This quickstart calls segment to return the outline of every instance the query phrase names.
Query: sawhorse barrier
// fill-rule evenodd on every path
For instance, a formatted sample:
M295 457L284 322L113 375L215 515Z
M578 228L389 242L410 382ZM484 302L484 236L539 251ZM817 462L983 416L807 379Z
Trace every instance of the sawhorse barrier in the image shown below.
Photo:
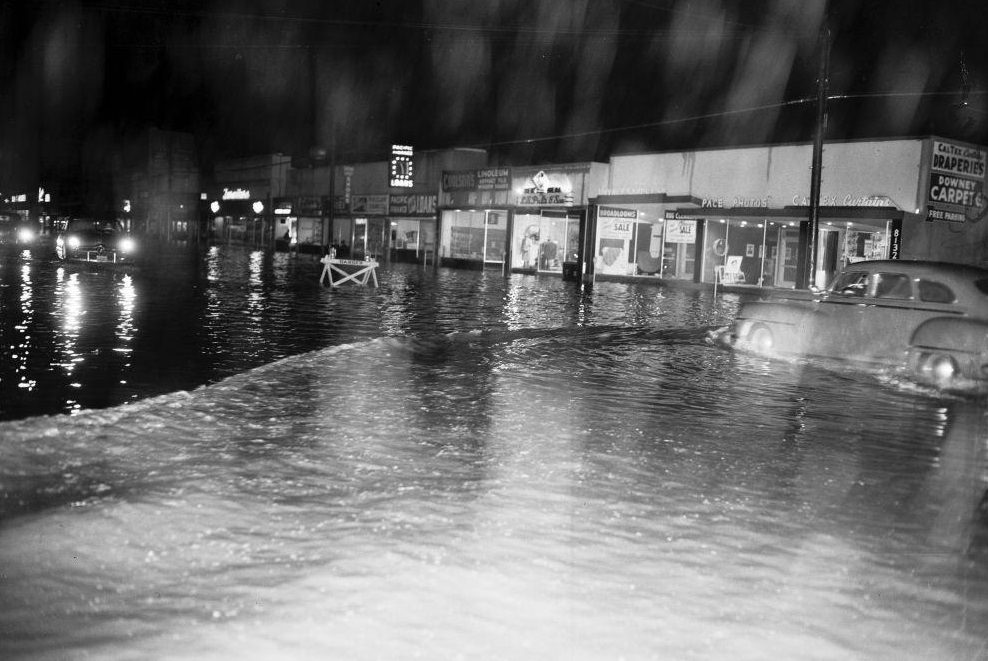
M321 285L324 279L328 279L330 286L336 287L348 281L352 281L361 285L366 285L369 278L373 279L374 286L378 287L376 272L379 263L371 260L360 260L338 259L327 256L320 260L324 267L319 281ZM350 270L343 269L348 266Z

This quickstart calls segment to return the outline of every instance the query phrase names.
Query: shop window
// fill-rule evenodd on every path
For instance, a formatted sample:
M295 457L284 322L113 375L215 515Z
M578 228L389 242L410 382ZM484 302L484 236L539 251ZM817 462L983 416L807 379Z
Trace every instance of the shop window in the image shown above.
M561 272L563 263L570 254L570 261L575 261L575 254L578 249L579 219L573 217L527 213L529 214L516 214L512 236L512 244L513 250L511 264L512 268L525 269L552 272Z
M487 214L483 211L454 211L444 212L442 249L444 256L455 259L480 261L484 259L486 229L485 224Z
M322 227L321 219L317 218L299 218L297 228L297 242L301 244L317 244L321 243Z
M875 298L902 299L908 299L912 298L912 283L908 276L902 274L880 273L876 275Z
M920 301L947 304L955 302L956 296L950 288L938 282L920 279L917 284Z

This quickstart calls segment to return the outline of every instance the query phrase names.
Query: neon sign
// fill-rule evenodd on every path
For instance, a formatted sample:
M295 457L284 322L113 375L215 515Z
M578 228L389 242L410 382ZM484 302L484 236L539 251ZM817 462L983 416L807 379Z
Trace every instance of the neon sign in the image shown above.
M224 188L221 199L226 200L246 200L250 199L250 193L249 189L239 188L234 189Z
M392 152L390 170L390 186L394 187L409 188L413 187L413 147L406 145L392 145Z

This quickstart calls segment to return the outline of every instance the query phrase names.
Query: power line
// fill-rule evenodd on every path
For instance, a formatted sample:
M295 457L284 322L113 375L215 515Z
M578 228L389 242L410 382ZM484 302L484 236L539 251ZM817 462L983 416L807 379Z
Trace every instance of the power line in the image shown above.
M468 146L472 147L517 145L578 138L653 128L730 116L804 105L816 102L816 97L806 97L787 101L750 107L645 123L548 136L481 143L476 143ZM962 91L945 91L943 92L893 92L831 95L827 96L827 102L858 99L879 98L895 98L933 96L959 96ZM988 90L966 92L971 96L979 96L988 95Z

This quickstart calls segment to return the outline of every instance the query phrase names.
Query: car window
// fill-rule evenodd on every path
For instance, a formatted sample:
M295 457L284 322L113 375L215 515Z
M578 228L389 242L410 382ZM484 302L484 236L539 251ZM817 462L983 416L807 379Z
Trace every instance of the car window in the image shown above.
M89 220L73 220L68 223L67 230L70 231L85 231L97 229L95 221Z
M910 278L904 274L894 273L878 273L876 276L875 298L906 299L912 298L912 284Z
M953 303L956 299L954 292L947 286L939 282L920 279L918 282L919 299L926 302L943 303Z
M835 281L831 287L831 292L837 294L855 296L863 296L867 288L868 276L868 272L850 271L841 274Z

